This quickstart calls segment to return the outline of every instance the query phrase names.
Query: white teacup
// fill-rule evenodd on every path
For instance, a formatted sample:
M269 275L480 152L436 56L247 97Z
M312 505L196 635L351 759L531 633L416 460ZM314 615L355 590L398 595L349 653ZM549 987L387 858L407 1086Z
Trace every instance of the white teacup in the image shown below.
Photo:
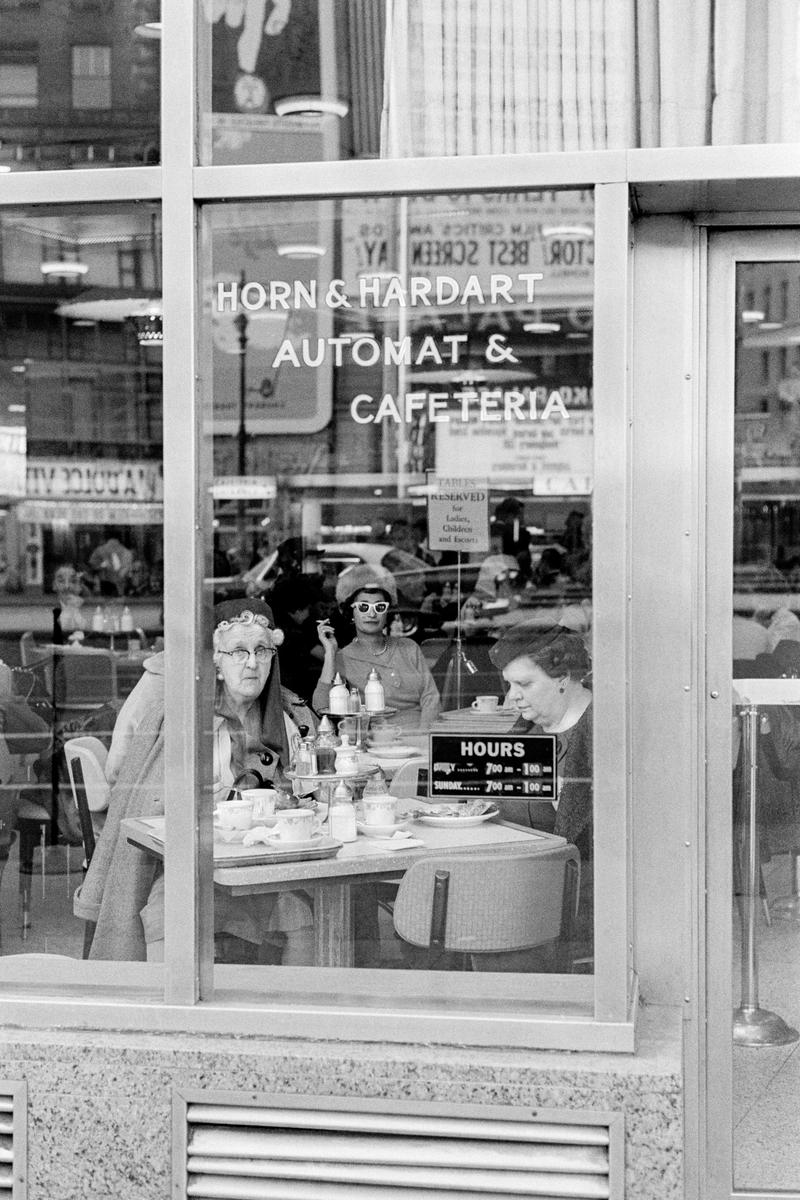
M258 789L242 789L240 793L242 799L249 801L252 805L252 821L253 825L274 823L278 794L276 789L260 788Z
M253 821L252 817L253 801L242 797L220 803L215 810L215 815L218 822L223 829L234 830L248 830L252 827Z
M400 731L398 726L388 725L380 725L370 729L369 734L369 739L372 746L376 747L395 744L399 739Z
M497 710L499 706L499 701L497 696L493 695L480 695L475 698L471 704L471 708L477 711L489 713Z
M311 840L321 827L321 820L313 810L305 808L279 810L276 814L274 833L279 840L285 843L303 842Z
M396 823L397 809L397 798L387 794L382 795L368 795L363 797L361 801L364 823L368 825L392 825Z

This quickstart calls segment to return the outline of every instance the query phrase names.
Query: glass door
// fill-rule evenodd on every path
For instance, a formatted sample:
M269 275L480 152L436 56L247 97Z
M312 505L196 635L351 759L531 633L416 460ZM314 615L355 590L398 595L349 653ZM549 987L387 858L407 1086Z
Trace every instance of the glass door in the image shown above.
M706 635L707 789L706 1055L707 1179L712 1197L800 1197L800 909L800 232L782 230L710 235L709 262L706 454L708 511L704 621Z

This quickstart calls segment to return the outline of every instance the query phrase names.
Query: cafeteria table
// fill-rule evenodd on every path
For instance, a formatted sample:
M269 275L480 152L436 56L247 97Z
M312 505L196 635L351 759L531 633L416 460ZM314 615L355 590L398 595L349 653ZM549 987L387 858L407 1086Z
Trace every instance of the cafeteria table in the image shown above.
M352 930L351 886L391 874L401 874L420 858L450 854L481 853L514 854L529 850L532 855L566 843L563 838L495 819L465 828L436 827L413 821L410 829L415 845L395 850L378 850L371 839L360 834L355 842L343 844L335 855L326 858L235 866L237 857L251 857L260 848L214 843L214 884L233 897L267 893L299 888L312 893L314 901L314 966L352 967L354 950ZM122 828L129 842L162 858L164 849L164 818L123 819Z

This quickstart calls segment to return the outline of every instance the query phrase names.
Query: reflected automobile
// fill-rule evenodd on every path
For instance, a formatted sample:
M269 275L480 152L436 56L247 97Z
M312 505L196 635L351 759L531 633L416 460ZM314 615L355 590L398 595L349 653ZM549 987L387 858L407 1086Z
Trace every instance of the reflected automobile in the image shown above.
M438 566L428 564L407 552L382 543L354 542L318 545L312 553L322 575L333 583L341 572L351 566L365 564L380 567L390 571L397 585L400 609L418 610L425 597L433 593L441 594L448 584L455 601L458 584L458 570L456 565ZM242 574L212 579L215 594L238 594L267 595L278 576L278 551L277 548ZM464 598L473 589L481 563L464 563L461 569L461 594Z

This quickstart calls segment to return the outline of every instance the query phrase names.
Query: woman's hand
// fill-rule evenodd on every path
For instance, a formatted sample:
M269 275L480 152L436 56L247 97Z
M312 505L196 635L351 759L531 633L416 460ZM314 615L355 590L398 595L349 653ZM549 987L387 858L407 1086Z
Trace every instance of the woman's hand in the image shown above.
M334 631L329 621L326 619L317 622L317 631L319 640L325 652L326 657L333 657L338 649L338 645Z

